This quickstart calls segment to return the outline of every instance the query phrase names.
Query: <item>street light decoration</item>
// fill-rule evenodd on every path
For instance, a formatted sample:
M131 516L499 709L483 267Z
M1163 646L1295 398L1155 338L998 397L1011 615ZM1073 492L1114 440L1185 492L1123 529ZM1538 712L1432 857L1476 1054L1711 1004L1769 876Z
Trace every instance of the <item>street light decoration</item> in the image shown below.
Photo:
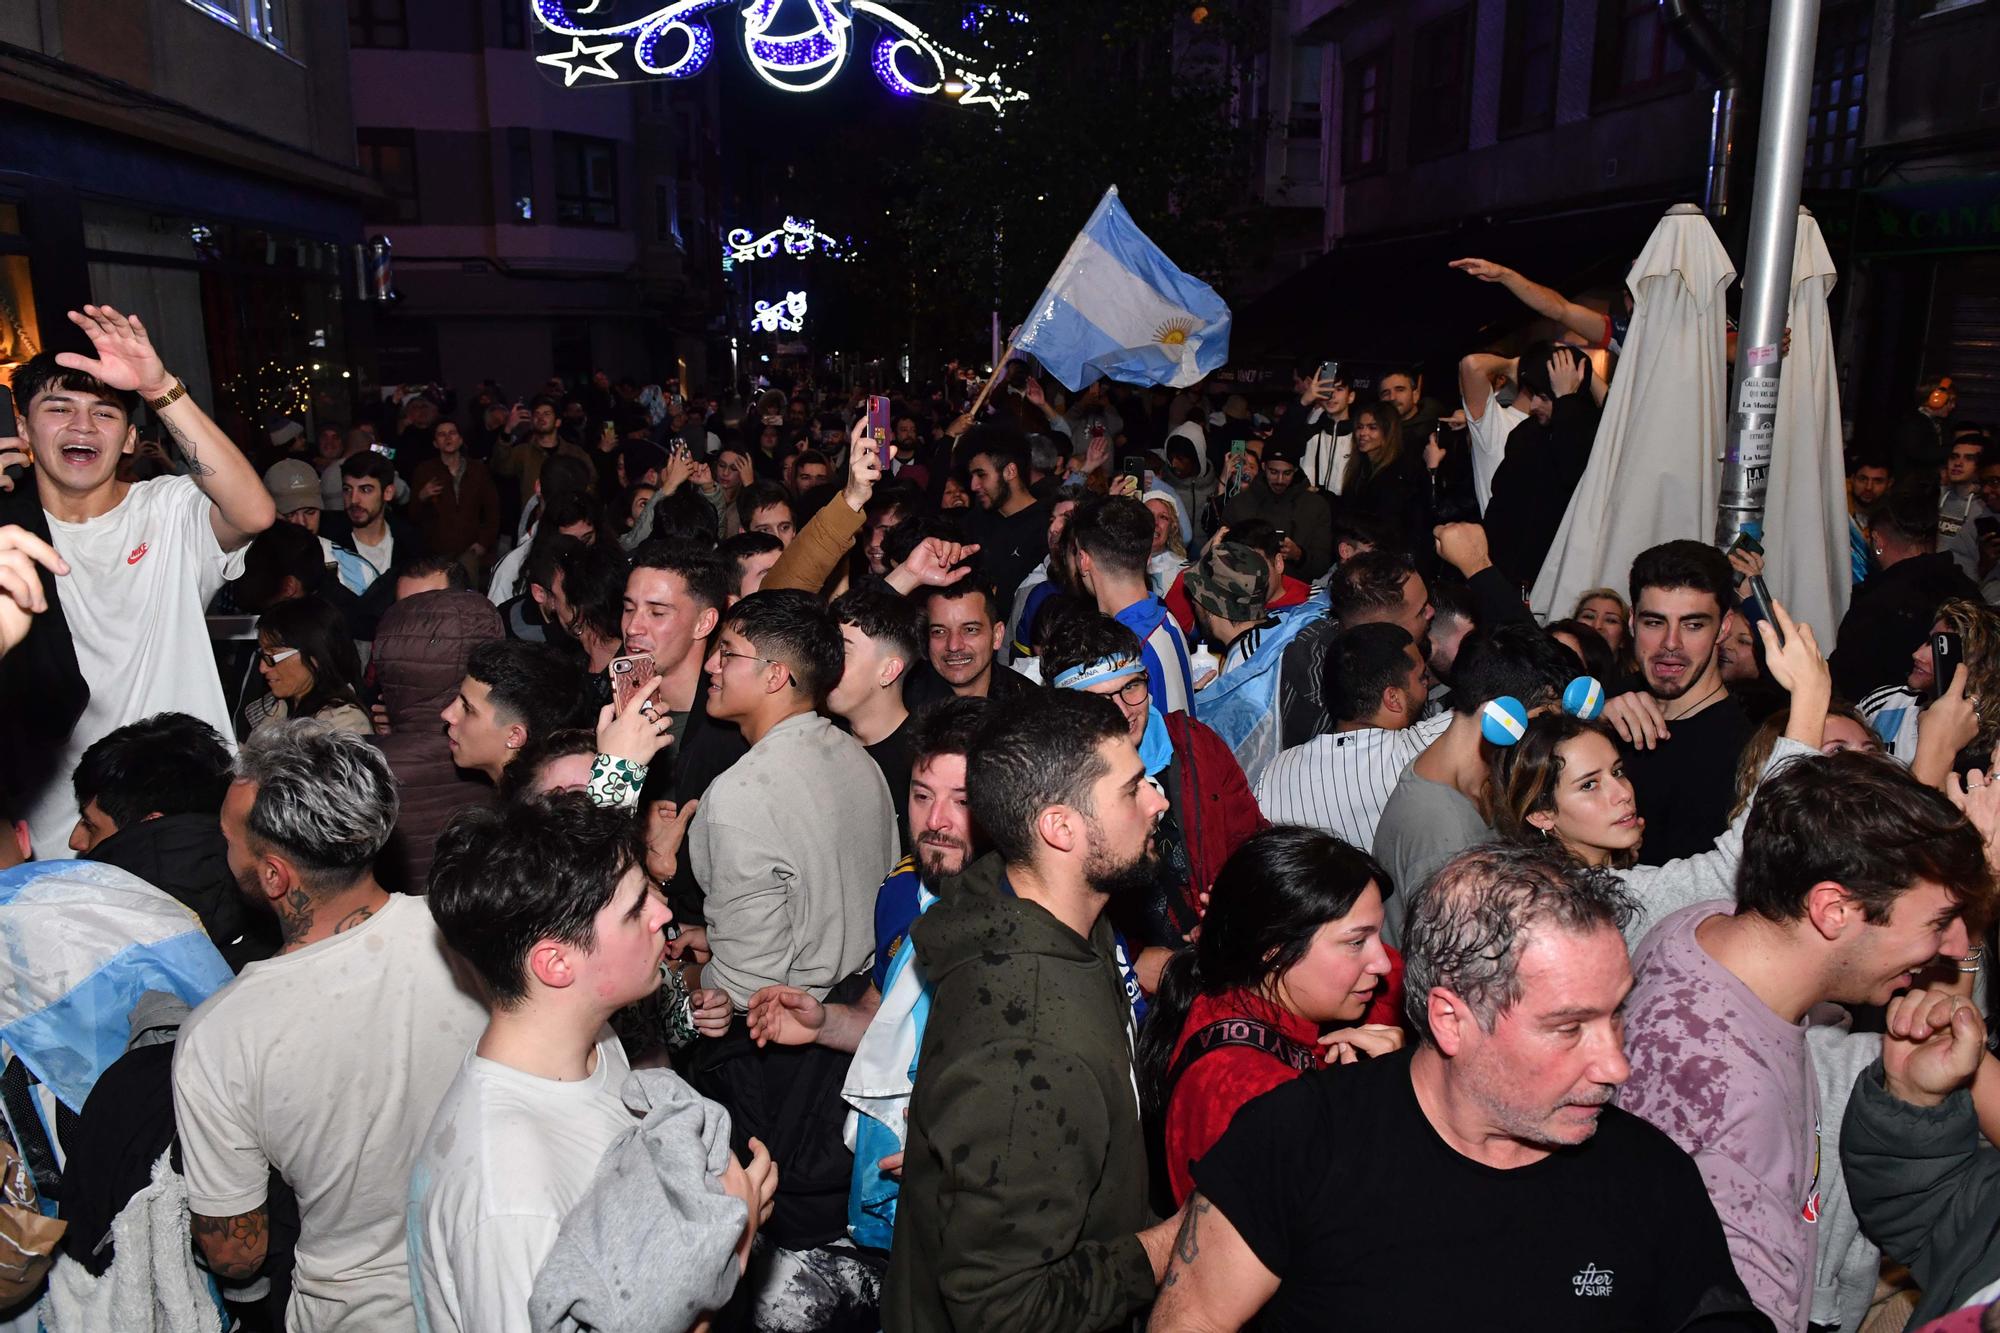
M996 66L947 45L878 0L617 0L527 0L537 27L534 59L565 87L694 77L707 67L716 45L711 11L732 7L741 10L743 52L751 68L765 83L785 93L804 94L824 88L842 72L857 47L856 19L865 19L875 32L868 60L879 82L893 94L911 97L942 97L1004 116L1008 106L1028 99ZM1024 23L1025 15L977 6L966 17L969 30L990 17Z
M808 294L802 290L789 293L784 301L775 303L756 301L751 323L754 327L763 332L802 332L808 307Z
M746 228L735 228L726 235L730 249L727 258L733 265L744 265L783 254L802 260L818 253L827 258L841 260L851 257L848 250L835 238L818 230L813 219L802 220L788 215L782 225L759 237Z

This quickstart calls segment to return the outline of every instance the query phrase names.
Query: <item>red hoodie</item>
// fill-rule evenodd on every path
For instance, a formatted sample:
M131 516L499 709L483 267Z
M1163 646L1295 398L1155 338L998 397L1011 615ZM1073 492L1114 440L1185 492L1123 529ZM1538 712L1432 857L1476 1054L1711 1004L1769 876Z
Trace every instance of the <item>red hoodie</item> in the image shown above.
M1298 1076L1301 1071L1275 1054L1247 1046L1225 1046L1191 1062L1170 1093L1164 1134L1167 1166L1176 1205L1184 1203L1193 1189L1191 1166L1213 1147L1243 1104ZM1247 990L1234 990L1218 996L1200 996L1193 1002L1168 1067L1178 1060L1189 1037L1218 1020L1241 1017L1263 1023L1296 1045L1318 1052L1319 1029L1311 1022L1286 1011ZM1401 954L1390 949L1391 968L1365 1014L1354 1025L1373 1023L1399 1025L1404 971Z

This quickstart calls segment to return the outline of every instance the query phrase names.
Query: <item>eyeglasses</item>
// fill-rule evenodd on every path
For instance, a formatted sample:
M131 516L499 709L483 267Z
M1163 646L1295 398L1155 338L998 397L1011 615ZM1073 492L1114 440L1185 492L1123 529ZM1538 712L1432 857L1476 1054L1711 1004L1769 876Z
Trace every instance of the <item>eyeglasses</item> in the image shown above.
M259 650L258 656L265 667L274 668L298 655L298 649L285 648L272 652Z
M1150 678L1148 673L1142 673L1126 681L1113 692L1118 700L1128 706L1136 706L1148 699L1150 687Z
M783 664L777 659L766 658L750 654L746 654L718 648L716 652L717 657L725 663L731 659L741 659L768 664Z

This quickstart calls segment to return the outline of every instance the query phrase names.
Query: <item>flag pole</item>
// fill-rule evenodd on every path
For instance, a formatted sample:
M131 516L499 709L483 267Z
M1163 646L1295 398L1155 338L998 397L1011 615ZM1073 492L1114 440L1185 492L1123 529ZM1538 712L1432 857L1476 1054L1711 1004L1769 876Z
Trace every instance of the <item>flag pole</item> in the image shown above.
M1011 360L1014 352L1014 342L1010 339L1005 350L1005 354L999 358L990 377L968 410L967 415L976 419L1004 375L1006 367Z

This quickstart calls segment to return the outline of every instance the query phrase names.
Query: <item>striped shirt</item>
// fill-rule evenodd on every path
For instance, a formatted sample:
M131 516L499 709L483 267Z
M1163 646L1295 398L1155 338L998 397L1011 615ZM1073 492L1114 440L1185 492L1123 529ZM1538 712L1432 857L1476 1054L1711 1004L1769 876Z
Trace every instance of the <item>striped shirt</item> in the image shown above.
M1913 763L1916 756L1920 713L1923 706L1913 691L1904 686L1888 686L1871 693L1858 706L1858 710L1882 743L1885 750L1906 765Z
M1185 638L1159 598L1149 596L1119 612L1114 618L1131 630L1141 640L1141 653L1149 676L1152 701L1164 715L1179 711L1195 717L1193 680Z
M1300 824L1329 833L1364 851L1372 845L1380 816L1404 769L1448 727L1452 714L1445 713L1403 729L1368 728L1319 735L1282 752L1262 774L1255 791L1260 810L1274 823Z

